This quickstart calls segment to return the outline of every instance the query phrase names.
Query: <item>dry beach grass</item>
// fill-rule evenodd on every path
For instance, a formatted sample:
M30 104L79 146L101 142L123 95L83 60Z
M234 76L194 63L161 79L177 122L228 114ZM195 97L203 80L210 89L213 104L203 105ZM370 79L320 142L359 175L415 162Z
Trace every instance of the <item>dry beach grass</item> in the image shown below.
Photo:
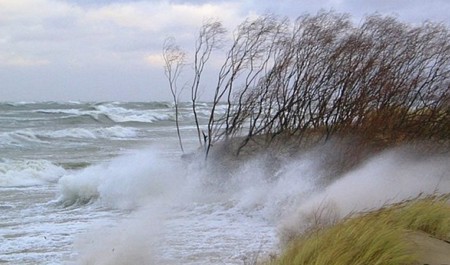
M372 212L364 213L356 213L333 225L324 227L318 227L294 239L279 256L272 260L264 263L272 265L301 264L315 265L330 264L340 265L357 264L384 264L389 265L400 264L448 264L450 259L450 207L447 197L428 196L387 206Z

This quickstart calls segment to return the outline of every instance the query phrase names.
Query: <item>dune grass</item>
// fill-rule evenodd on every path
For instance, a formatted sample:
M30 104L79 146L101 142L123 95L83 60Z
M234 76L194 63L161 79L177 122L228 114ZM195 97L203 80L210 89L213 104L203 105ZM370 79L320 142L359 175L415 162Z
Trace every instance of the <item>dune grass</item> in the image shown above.
M428 198L416 201L403 207L397 215L396 219L405 229L416 231L422 231L434 236L435 237L446 240L450 238L450 205L446 200L448 196L438 199Z
M399 265L412 264L417 258L409 241L406 236L409 231L423 231L441 239L448 239L450 235L450 207L448 203L448 197L435 197L429 196L384 207L378 210L366 213L353 215L332 226L320 228L294 239L278 257L266 263L272 265L299 265L303 264L314 265L343 265L356 264Z

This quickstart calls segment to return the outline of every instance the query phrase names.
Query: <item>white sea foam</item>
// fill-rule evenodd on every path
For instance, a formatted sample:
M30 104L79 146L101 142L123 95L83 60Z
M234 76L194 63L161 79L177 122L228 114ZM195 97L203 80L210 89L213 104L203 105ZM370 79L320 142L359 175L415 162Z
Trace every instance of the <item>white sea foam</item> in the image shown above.
M296 205L295 214L280 221L282 234L300 233L310 226L310 217L319 211L323 211L321 216L314 216L322 220L313 220L327 223L330 219L340 219L352 213L377 209L387 204L399 202L419 196L446 194L450 192L450 160L448 156L438 156L430 157L418 156L414 157L400 151L396 150L382 153L364 163L358 168L344 175L331 184L320 191L313 193L307 199Z
M102 203L111 207L123 209L132 209L141 205L149 198L153 199L170 194L172 189L176 189L179 183L176 179L182 177L176 173L183 172L177 169L178 165L174 162L170 163L153 152L148 152L142 151L135 154L123 156L115 159L110 162L93 166L63 177L59 181L61 196L60 200L65 204L72 204L78 202L85 202L99 198Z
M39 109L31 111L37 113L52 114L61 114L78 115L83 115L84 113L79 109Z
M105 138L109 139L113 138L135 138L138 134L138 129L134 128L129 128L115 125L117 126L102 128L87 129L83 128L73 128L54 131L46 132L42 132L38 133L41 137L56 138L67 138L65 137L74 138L93 138L91 139L100 138Z
M157 235L161 233L160 216L157 209L152 209L150 214L146 214L148 211L142 211L138 214L132 217L122 221L121 225L109 227L99 224L91 229L90 233L86 233L78 237L74 244L80 254L77 260L73 264L121 265L124 264L158 264L155 253L155 247Z
M156 122L157 118L173 120L173 105L157 103L83 103L78 106L54 103L40 103L33 106L6 107L10 113L2 121L5 126L0 134L0 144L12 143L2 149L2 156L15 159L0 160L0 181L5 199L0 208L9 213L0 222L10 227L6 244L0 244L0 259L9 264L62 264L68 258L78 264L245 264L242 259L258 253L262 256L277 249L278 233L297 233L308 227L310 214L326 205L334 210L326 213L340 218L350 212L375 208L385 203L416 196L420 193L449 192L450 164L448 156L437 157L413 156L397 151L386 152L375 157L342 176L330 176L326 169L327 153L340 153L335 149L320 148L293 159L274 161L269 154L262 154L254 159L238 165L212 159L205 165L203 155L190 162L179 159L176 150L175 128L166 126L169 122ZM139 151L134 151L135 143L130 138L156 141L161 143L162 148ZM102 161L109 161L78 170L65 170L48 161L36 160L44 156L65 163L72 168ZM182 125L183 141L192 133L192 146L196 144L195 127ZM189 104L181 104L182 121L187 121L192 118ZM46 113L27 113L34 109L51 110ZM66 208L54 203L55 195L63 205L73 205ZM199 111L211 109L207 104L200 104ZM207 111L200 115L202 122L209 117ZM109 160L118 153L129 154ZM115 124L114 120L130 124ZM36 157L27 161L24 157ZM217 112L225 110L219 106ZM147 124L136 124L140 120ZM35 185L31 187L9 187Z
M212 173L209 169L186 164L177 159L163 157L157 151L147 150L115 159L108 163L90 167L73 174L62 177L59 182L61 193L60 201L67 205L77 202L95 201L100 204L115 208L132 210L132 213L115 227L106 227L101 224L78 238L76 246L80 254L76 264L121 264L125 261L143 264L197 264L201 263L216 264L235 264L250 252L259 251L263 244L265 249L273 247L275 231L258 212L257 206L236 206L240 199L238 194L243 193L248 180L240 182L237 174L227 181L217 174L217 179L209 181Z
M42 185L51 182L55 182L67 172L63 168L55 165L48 161L44 160L14 160L4 159L0 161L0 186L4 187L23 186Z
M134 109L132 110L117 106L113 104L106 104L104 105L100 105L96 106L97 112L108 116L112 120L116 122L145 122L145 123L158 121L165 120L172 120L174 115L171 111L167 113L167 110L138 110Z
M172 109L136 109L121 107L119 103L105 103L94 106L92 109L83 109L79 108L67 109L42 109L32 110L36 113L53 114L61 114L68 115L65 117L84 116L89 116L96 120L100 119L100 115L104 115L113 121L118 123L127 122L138 122L149 123L157 121L172 120L174 119L174 113Z
M33 143L44 144L47 142L44 140L40 139L38 135L33 131L29 129L25 129L23 130L19 130L11 132L4 132L0 133L0 145L14 145L19 146L23 144L24 143Z
M116 125L116 126L101 128L73 128L50 131L45 130L35 131L28 129L4 133L0 133L0 144L5 145L15 145L19 146L25 143L32 143L43 144L48 143L49 139L67 138L90 139L124 139L135 138L139 136L139 129L136 128L124 127Z
M356 169L342 176L327 186L321 186L322 165L316 153L306 154L297 159L284 162L276 172L269 172L265 163L270 162L266 157L257 158L236 169L226 168L214 169L194 164L188 165L176 160L164 158L154 151L143 151L130 156L121 157L106 164L91 167L72 175L65 176L59 180L63 201L70 202L98 198L98 202L121 209L135 209L133 216L142 221L124 221L115 228L105 228L104 233L115 235L100 240L94 232L83 235L81 241L94 237L97 241L89 245L89 249L98 249L98 255L80 244L80 263L96 260L100 263L115 260L144 258L145 262L155 262L156 254L162 264L179 263L196 264L203 254L210 264L216 264L228 259L231 264L238 263L240 255L254 251L272 251L277 242L275 235L277 226L283 235L301 232L310 225L308 217L316 210L327 205L334 208L330 213L340 218L352 212L370 209L423 194L450 193L450 165L448 157L419 158L407 157L401 152L393 151L378 155ZM156 216L157 223L165 228L158 229L159 234L147 230ZM207 256L218 250L221 256L220 261ZM243 249L233 256L230 252L238 245ZM124 252L109 253L115 245ZM240 244L253 240L257 240L253 246ZM127 241L130 245L113 243Z
M37 134L50 138L89 138L93 139L98 138L97 134L93 130L81 128L72 128L68 129L58 130L54 131L40 132Z
M125 127L119 126L112 126L114 127L103 128L99 130L95 131L104 138L133 138L137 136L138 134L138 129L134 128Z

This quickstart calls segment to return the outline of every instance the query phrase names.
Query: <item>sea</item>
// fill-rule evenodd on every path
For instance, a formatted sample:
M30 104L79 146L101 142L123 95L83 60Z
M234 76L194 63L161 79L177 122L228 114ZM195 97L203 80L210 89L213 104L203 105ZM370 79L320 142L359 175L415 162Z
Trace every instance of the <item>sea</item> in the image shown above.
M0 264L241 264L253 255L273 248L276 239L274 225L258 213L258 209L249 210L236 206L239 202L236 191L216 188L221 185L207 178L200 168L204 158L198 158L199 164L183 161L176 132L174 105L167 102L18 102L0 103ZM180 131L186 152L197 152L199 145L190 104L180 104ZM204 127L208 118L210 106L205 103L198 106L200 122Z
M184 151L180 150L175 123L174 105L169 102L2 102L0 106L0 264L254 264L278 252L286 232L302 230L308 221L308 213L324 205L333 205L334 213L341 209L342 216L357 210L365 210L421 194L450 193L449 156L405 158L402 152L390 151L376 156L355 170L326 185L319 181L324 163L323 149L313 151L293 159L278 161L277 171L268 170L268 154L241 164L239 168L211 167L202 155L190 104L182 102L179 107L179 122ZM205 129L212 104L200 103L198 107L200 126ZM225 111L226 105L218 105L217 112Z

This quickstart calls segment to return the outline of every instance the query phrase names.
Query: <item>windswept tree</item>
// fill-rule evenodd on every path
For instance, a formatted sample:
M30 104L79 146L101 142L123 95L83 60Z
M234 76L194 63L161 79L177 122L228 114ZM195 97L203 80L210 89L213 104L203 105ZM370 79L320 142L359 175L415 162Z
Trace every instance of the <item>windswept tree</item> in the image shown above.
M237 134L241 129L247 119L241 119L241 114L252 112L249 108L250 105L245 104L246 94L258 83L262 76L267 74L273 62L273 55L287 25L279 21L274 16L263 16L253 20L247 20L240 24L234 33L234 37L223 64L219 72L217 81L214 91L213 103L208 123L208 138L206 156L215 141ZM227 102L227 108L224 116L217 117L216 112L216 107L221 102Z
M223 44L224 39L224 35L226 31L221 22L214 20L207 20L202 26L199 32L198 37L196 41L194 57L194 75L191 87L191 93L192 109L194 117L195 124L197 129L198 138L200 146L202 146L207 143L206 134L201 131L197 113L197 102L199 95L199 89L202 75L204 71L206 65L210 58L212 52Z
M186 54L175 42L175 38L167 38L164 43L163 48L163 57L165 65L164 68L164 72L169 84L169 88L171 92L174 104L175 110L175 118L177 133L178 138L180 147L182 152L184 152L179 125L179 98L183 88L179 89L177 83L181 72L185 62Z
M395 18L376 15L368 16L360 26L353 25L348 15L332 12L319 12L318 14L301 16L293 23L269 15L241 23L230 48L218 78L213 101L213 107L221 102L228 102L227 112L219 117L212 111L208 128L210 147L215 141L238 135L243 138L241 148L254 139L265 139L263 144L268 144L281 135L301 141L307 135L309 140L326 140L335 135L357 135L383 142L404 141L410 139L448 139L449 124L450 40L449 29L443 25L427 22L421 25L412 25L400 22Z
M202 143L195 105L197 100L200 80L212 51L220 41L224 32L220 24L206 23L199 32L194 59L194 76L191 91L194 113L200 144L205 144L206 155L215 142L238 136L241 142L237 149L237 153L251 141L267 145L278 139L318 141L326 141L335 136L354 135L379 144L425 139L449 141L450 117L450 29L442 24L428 22L418 25L403 23L392 17L377 15L367 16L361 24L355 26L347 14L323 11L313 15L302 15L293 21L268 15L246 20L237 27L233 34L233 38L224 49L224 60L218 72L216 82L207 86L212 92L211 107L206 134L206 142ZM217 111L219 104L225 104L226 108L224 112Z

